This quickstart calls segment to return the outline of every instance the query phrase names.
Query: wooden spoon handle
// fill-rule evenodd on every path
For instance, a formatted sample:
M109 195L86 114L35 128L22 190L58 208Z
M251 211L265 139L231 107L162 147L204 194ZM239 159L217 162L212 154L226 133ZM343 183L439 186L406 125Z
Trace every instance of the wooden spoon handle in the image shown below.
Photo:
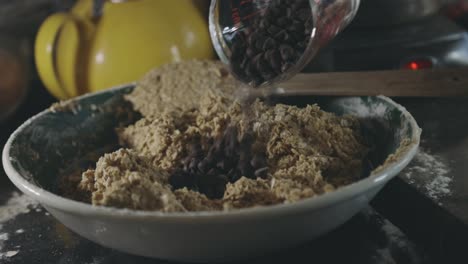
M407 70L376 71L360 72L309 73L299 74L280 85L287 94L308 95L354 96L360 96L383 95L393 97L439 97L462 96L468 96L468 68L457 68L453 69L439 69L419 70L415 71Z

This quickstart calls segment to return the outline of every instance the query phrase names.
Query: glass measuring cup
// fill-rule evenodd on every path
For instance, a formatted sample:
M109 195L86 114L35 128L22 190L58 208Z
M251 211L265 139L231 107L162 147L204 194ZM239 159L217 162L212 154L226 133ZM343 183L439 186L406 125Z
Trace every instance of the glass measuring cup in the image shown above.
M210 7L209 20L209 29L213 44L218 55L223 62L228 64L233 75L243 83L255 87L268 87L290 78L302 70L318 52L322 48L351 22L357 12L361 0L212 0Z

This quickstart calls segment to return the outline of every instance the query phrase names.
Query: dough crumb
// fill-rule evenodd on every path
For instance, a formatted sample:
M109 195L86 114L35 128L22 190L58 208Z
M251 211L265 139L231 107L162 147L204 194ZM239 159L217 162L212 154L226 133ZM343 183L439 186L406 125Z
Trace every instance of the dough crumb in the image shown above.
M168 173L163 170L153 166L147 157L138 155L135 151L127 149L120 149L112 153L106 154L97 161L96 170L88 170L84 172L79 188L93 193L91 198L92 204L123 208L146 210L159 210L165 212L187 211L179 201L178 201L167 182L169 177Z

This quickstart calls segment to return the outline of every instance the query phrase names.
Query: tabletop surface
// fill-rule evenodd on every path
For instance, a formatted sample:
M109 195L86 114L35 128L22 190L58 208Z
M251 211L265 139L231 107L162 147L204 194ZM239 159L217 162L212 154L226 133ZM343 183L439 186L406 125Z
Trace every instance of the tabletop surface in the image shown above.
M341 227L319 239L296 248L286 249L271 255L244 261L244 263L296 263L317 261L323 263L438 263L442 260L454 260L449 263L467 263L463 259L468 243L468 169L468 119L468 98L406 98L395 100L405 106L413 115L423 130L421 149L409 166L385 187L373 201L371 205ZM164 261L137 257L102 247L78 236L70 231L56 220L39 205L25 196L12 185L1 168L0 175L0 263L168 263ZM8 122L0 125L0 142L2 146L10 133L29 116L47 107L53 100L40 88L31 92L24 107ZM295 98L299 101L307 99Z

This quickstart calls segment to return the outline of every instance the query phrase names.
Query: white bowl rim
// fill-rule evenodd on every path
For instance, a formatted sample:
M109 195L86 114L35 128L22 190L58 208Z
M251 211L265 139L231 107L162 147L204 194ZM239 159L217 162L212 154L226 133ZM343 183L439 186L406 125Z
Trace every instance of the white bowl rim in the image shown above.
M384 184L395 176L409 163L416 153L419 147L421 130L413 116L401 105L387 97L380 95L376 97L388 102L398 109L407 119L413 128L410 145L405 151L401 158L391 162L382 170L356 182L339 188L337 190L291 203L252 207L226 211L177 212L168 213L157 211L148 211L98 206L66 198L48 191L25 179L13 166L10 159L11 146L15 138L28 126L37 119L51 112L50 108L46 109L27 120L12 133L4 147L2 155L2 160L5 172L12 182L24 193L47 207L52 207L67 212L90 216L103 217L143 219L154 219L172 221L189 221L217 218L228 220L233 220L239 217L263 217L273 215L279 215L300 213L309 210L319 209L344 200L353 198L366 193L366 191ZM108 93L135 86L137 83L130 83L105 90L76 97L65 102L80 100L103 93Z

